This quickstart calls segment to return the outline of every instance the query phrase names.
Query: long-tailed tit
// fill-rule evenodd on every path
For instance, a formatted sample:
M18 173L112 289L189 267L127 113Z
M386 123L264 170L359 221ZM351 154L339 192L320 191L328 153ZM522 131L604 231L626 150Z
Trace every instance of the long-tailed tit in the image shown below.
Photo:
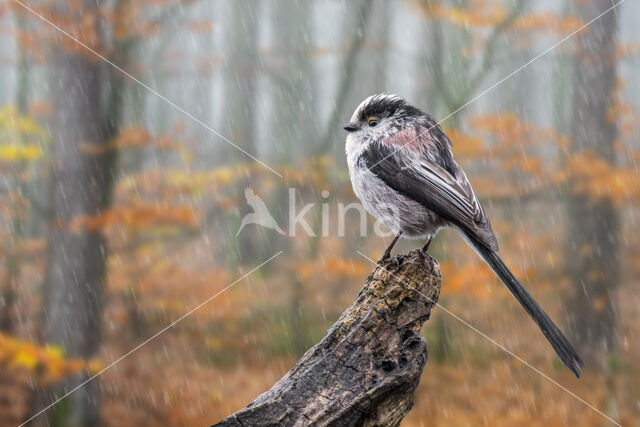
M354 192L369 212L395 233L395 237L383 255L383 259L388 258L391 250L400 235L428 240L423 249L427 250L431 239L440 228L450 226L455 228L466 241L494 271L537 324L562 361L578 378L585 365L563 334L506 266L498 254L498 246L489 221L464 172L454 160L450 141L439 125L429 116L397 96L381 94L368 97L358 106L344 129L348 131L346 150L349 171Z

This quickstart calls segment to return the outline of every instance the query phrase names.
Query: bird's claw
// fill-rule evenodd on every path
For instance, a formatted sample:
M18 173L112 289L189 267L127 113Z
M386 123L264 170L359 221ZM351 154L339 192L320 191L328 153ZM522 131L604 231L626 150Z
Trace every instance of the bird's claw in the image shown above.
M391 260L392 263L395 264L395 268L398 269L402 263L402 258L398 256L394 256Z
M395 267L395 269L399 268L402 263L402 258L398 256L394 256L392 257L388 255L386 256L383 255L378 261L379 264L384 264L386 263Z

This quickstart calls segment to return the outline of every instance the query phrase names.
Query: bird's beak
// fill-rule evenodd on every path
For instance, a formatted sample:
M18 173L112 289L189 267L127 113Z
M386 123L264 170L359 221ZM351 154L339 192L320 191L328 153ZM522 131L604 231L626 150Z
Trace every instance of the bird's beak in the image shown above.
M360 129L359 128L359 127L351 123L347 123L343 128L347 131L349 132L353 132Z

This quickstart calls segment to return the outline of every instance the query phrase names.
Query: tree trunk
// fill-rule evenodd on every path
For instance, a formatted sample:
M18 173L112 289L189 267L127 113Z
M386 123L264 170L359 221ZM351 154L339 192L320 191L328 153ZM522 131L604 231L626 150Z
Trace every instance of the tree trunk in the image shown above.
M111 84L111 74L107 64L77 46L70 47L66 45L55 45L51 60L51 83L54 112L51 129L52 169L50 188L50 201L52 221L49 237L48 262L45 279L42 312L41 341L62 347L66 356L87 359L95 356L100 343L105 269L107 250L105 239L100 230L71 230L68 223L75 218L99 215L110 205L116 157L116 151L108 146L117 129L120 95L121 84ZM48 425L83 426L100 424L98 383L93 380L33 422ZM68 18L68 22L77 22L92 16L96 19L95 32L99 50L104 48L102 22L99 16L98 2L87 0L78 8L73 8L65 1L57 1L52 7L53 13ZM35 395L32 410L37 411L54 400L56 396L86 379L86 374L80 374L64 382L64 387L57 386Z
M15 332L15 306L17 298L22 259L17 253L17 248L23 241L25 229L23 218L31 213L16 211L10 222L9 253L5 254L5 265L6 275L2 280L2 285L0 293L0 331L7 333ZM23 118L27 113L28 93L30 73L29 54L20 37L17 37L19 48L17 52L18 58L16 69L16 90L15 99L17 112ZM11 174L14 181L12 185L16 188L16 192L19 197L24 197L25 186L22 177L24 171L22 165L14 166ZM27 24L24 10L17 10L16 15L16 25L19 36L21 36L27 31ZM21 135L22 143L28 143L26 135ZM18 205L13 208L19 210Z
M602 362L604 354L615 350L616 312L614 298L619 276L617 238L619 226L618 212L609 198L598 198L576 189L580 178L575 178L568 199L567 269L573 286L573 295L568 299L567 310L571 315L572 333L580 353L584 355L586 362ZM611 165L615 163L614 144L617 134L615 121L608 118L608 112L611 106L611 96L616 83L615 39L617 30L617 12L611 12L604 15L581 33L578 38L575 68L572 123L572 155L581 155L590 152ZM576 2L577 14L586 21L598 15L611 6L610 2L598 0Z
M356 300L329 330L323 340L306 352L293 369L270 389L245 408L219 422L216 426L267 425L376 425L397 426L413 405L413 397L427 359L426 341L420 336L420 329L429 316L440 292L441 276L438 263L418 251L413 251L406 255L398 257L399 267L392 261L380 263L366 281Z
M345 137L341 134L343 122L349 121L351 111L347 111L354 107L347 104L350 99L350 94L355 80L363 77L356 74L358 66L358 57L363 48L366 36L369 32L369 27L371 20L371 12L377 5L367 0L363 0L358 4L354 2L349 4L350 11L347 15L346 22L351 29L346 31L353 33L349 46L344 56L342 68L342 75L336 91L336 99L326 124L324 135L315 151L316 155L322 155L332 151L339 151L343 148L341 144L335 144L340 141ZM367 76L367 80L383 81L386 69L381 66L368 71L373 75ZM382 88L374 86L372 93L382 93ZM381 58L386 55L380 54L375 57L378 61L382 62ZM383 17L388 23L389 16ZM383 30L389 28L383 26Z
M258 40L260 7L265 7L248 0L237 0L229 4L231 8L227 31L228 36L226 57L225 84L225 115L224 126L225 134L248 152L259 157L256 139L256 126L259 121L256 112L256 104L258 100L256 95L258 66ZM233 223L230 240L235 246L229 254L240 264L247 263L262 256L264 240L261 229L252 229L234 236L240 225L240 219L253 211L244 201L244 190L251 185L250 175L238 176L235 186L237 199L241 201L238 212L233 212L227 219ZM229 164L245 163L251 160L232 146L226 146L223 157Z

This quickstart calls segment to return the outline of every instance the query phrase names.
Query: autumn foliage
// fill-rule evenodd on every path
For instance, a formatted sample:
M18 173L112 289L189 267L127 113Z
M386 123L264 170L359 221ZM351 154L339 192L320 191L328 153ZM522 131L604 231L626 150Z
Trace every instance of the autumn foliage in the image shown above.
M345 120L367 89L370 82L371 57L387 55L388 75L404 76L429 62L429 72L406 83L410 101L443 117L551 43L585 24L571 8L563 13L494 0L390 2L404 13L397 21L410 17L425 31L420 42L438 44L436 27L442 29L447 55L444 85L436 87L437 65L393 44L394 32L366 31L357 60L368 66L352 74L348 102L341 108L325 88L334 81L307 81L347 55L350 42L308 41L287 32L282 38L301 45L295 49L258 45L252 58L226 62L227 32L247 30L230 19L210 19L195 1L102 2L96 13L82 14L82 1L70 1L72 15L35 1L34 10L84 43L83 47L15 4L0 5L0 18L9 22L20 15L29 25L5 31L27 59L33 79L52 62L50 43L94 61L102 61L85 48L90 47L174 103L174 107L111 67L126 105L116 134L105 143L82 141L77 156L89 165L105 155L117 156L108 208L63 219L51 217L48 189L53 161L51 123L56 105L36 83L23 104L2 98L0 120L0 426L9 410L13 426L30 412L30 393L80 374L94 374L135 348L133 353L100 375L104 425L208 425L240 408L271 386L319 338L356 296L371 267L358 250L377 260L389 239L375 237L371 216L361 237L357 214L346 216L347 236L337 236L337 205L355 202L345 163L339 125L333 144L318 151L327 111L340 107ZM606 160L596 150L574 151L566 111L559 107L548 115L528 113L525 108L538 89L508 86L518 97L509 104L501 87L491 94L497 101L465 108L441 125L453 142L454 153L490 216L504 259L560 326L567 323L563 301L575 293L564 267L566 259L599 248L583 247L569 254L564 244L567 217L563 207L569 195L611 203L620 214L619 258L622 264L620 286L611 297L619 314L618 347L601 366L589 367L579 382L562 368L540 334L487 266L451 230L440 234L429 250L442 266L443 282L440 304L590 403L627 425L638 419L637 399L640 374L633 364L640 353L637 290L640 265L637 219L640 188L639 106L631 93L628 74L619 73L604 122L616 124L615 161ZM603 425L603 418L448 314L436 308L423 334L428 338L429 359L413 410L403 425L524 425L534 420L541 425ZM39 326L48 260L51 230L63 230L74 236L93 234L105 238L105 291L99 354L93 359L72 358L63 347L40 341ZM288 188L296 188L297 207L313 201L317 209L305 216L317 236L298 231L294 238L252 224L236 236L243 216L250 212L243 194L248 186L266 203L277 224L288 229ZM251 101L257 112L240 120L255 132L239 132L233 143L269 164L282 178L206 130L199 121L217 130L233 119L223 115L227 108L243 114L248 109L241 96L226 95L225 86L253 78L253 97L265 96L276 105L269 113L260 109L268 102ZM269 11L291 14L288 26L303 25L301 15L336 2L298 2L296 7ZM636 71L640 43L626 40L617 47L616 60ZM559 62L575 51L568 41L539 65L555 76L551 58ZM330 212L329 235L323 237L319 227L323 202ZM237 283L239 278L282 249L283 255ZM105 21L113 37L107 45L98 36ZM611 301L593 297L593 312L601 312ZM262 16L260 7L252 3L242 16ZM401 241L397 250L413 249L424 242ZM278 33L286 28L272 23L259 31ZM175 325L137 349L139 345L179 319ZM473 72L488 57L488 70ZM171 45L177 29L187 34ZM12 396L11 405L2 406L4 394ZM194 54L188 43L207 48ZM382 87L401 90L388 81Z

